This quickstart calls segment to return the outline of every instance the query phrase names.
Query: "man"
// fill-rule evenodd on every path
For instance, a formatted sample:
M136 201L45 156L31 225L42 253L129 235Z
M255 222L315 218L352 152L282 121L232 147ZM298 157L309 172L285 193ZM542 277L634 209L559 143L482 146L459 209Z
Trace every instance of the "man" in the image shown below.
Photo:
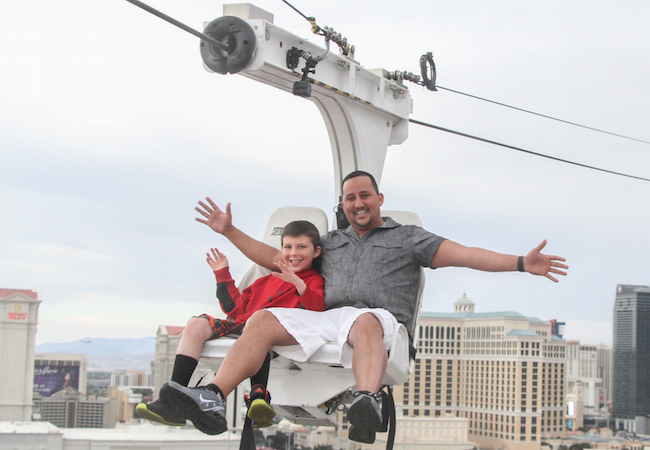
M358 390L347 415L351 426L349 439L365 442L374 441L374 433L380 429L382 422L379 391L387 363L387 352L398 322L407 324L412 320L420 266L439 268L453 266L493 272L524 271L558 281L553 275L566 275L565 258L540 254L546 240L523 257L502 254L478 248L469 248L435 235L415 226L401 226L389 218L382 218L380 211L384 198L371 174L357 170L346 177L342 186L343 198L342 207L350 225L346 230L332 231L322 238L323 245L321 274L325 280L325 312L271 308L257 312L250 318L242 335L230 349L212 383L205 387L192 389L167 384L161 391L161 399L166 406L187 417L193 416L207 424L215 435L228 429L223 412L227 395L241 382L258 372L270 347L279 354L299 360L307 360L324 342L337 341L341 348L341 361L344 366L352 367ZM208 198L209 206L201 201L196 209L205 219L196 219L227 238L254 262L270 269L274 268L273 263L281 258L281 252L248 236L233 226L229 203L224 213ZM300 349L297 354L282 348L290 345Z

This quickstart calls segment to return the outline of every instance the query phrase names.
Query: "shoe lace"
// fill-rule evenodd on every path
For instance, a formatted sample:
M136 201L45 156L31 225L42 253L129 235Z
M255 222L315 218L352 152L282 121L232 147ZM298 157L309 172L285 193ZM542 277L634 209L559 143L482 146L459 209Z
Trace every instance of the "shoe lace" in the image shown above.
M361 395L367 395L374 398L377 402L381 402L382 398L382 394L381 391L377 392L378 393L373 393L369 391L357 391L353 393L353 397L357 397Z
M245 393L244 397L247 407L250 407L251 401L258 399L264 399L267 403L271 404L271 396L269 392L265 388L263 385L255 385L251 387L250 395Z

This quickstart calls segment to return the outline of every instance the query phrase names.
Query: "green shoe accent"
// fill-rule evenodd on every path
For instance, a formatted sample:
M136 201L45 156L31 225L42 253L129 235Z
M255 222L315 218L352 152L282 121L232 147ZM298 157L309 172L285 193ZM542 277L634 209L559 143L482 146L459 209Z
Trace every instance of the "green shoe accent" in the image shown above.
M171 413L163 406L159 400L157 400L148 404L144 403L139 403L136 407L136 412L141 418L166 425L177 426L186 426L186 421L183 417L176 416Z
M276 415L274 410L270 404L263 398L259 398L252 401L248 409L247 415L253 422L254 428L260 428L270 426L273 424L272 420Z

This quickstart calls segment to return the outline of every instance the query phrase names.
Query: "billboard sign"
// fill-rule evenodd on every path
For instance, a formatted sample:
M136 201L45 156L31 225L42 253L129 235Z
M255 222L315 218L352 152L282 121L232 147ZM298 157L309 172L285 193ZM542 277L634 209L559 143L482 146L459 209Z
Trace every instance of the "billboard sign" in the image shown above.
M36 364L34 374L34 384L33 388L34 392L38 392L42 397L48 397L57 392L69 387L79 390L79 384L80 366L50 365L42 365Z

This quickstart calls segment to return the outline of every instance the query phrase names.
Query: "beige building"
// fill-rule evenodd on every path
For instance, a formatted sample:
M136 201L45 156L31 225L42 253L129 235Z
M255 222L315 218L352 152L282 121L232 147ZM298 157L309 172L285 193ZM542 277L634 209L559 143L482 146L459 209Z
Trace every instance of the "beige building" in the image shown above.
M582 401L584 414L599 414L600 410L605 407L606 395L606 390L603 379L599 377L599 368L603 365L599 361L600 349L597 345L582 344L578 341L567 341L567 394L575 393L578 398Z
M36 292L23 289L0 289L0 359L3 363L0 372L0 421L31 421L32 409L32 398L34 371L35 338L38 321L38 309L41 302Z
M417 352L414 371L404 386L395 388L395 400L398 410L398 422L396 444L427 440L428 427L418 426L420 422L452 417L467 420L467 438L485 449L504 450L540 450L542 438L564 436L564 426L566 383L566 342L551 336L551 324L516 312L475 313L473 301L464 296L454 304L455 313L422 313L419 320Z
M148 386L149 381L149 377L147 373L143 371L127 370L118 370L111 372L109 386L124 387L137 386L141 387Z
M67 388L53 394L49 397L40 398L34 402L34 412L35 420L50 423L60 428L114 428L116 424L117 410L117 400L108 398L93 400L86 400L86 396L73 388Z

